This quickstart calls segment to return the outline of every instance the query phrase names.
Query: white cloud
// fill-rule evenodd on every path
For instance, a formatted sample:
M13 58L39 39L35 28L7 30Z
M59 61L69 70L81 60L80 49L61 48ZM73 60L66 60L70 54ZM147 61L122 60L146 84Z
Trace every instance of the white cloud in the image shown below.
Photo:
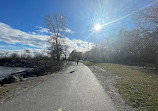
M48 28L44 28L40 26L37 26L38 30L37 29L38 32L43 34L44 33L49 33L49 29Z
M50 34L49 29L48 28L44 28L40 26L35 26L39 29L36 31L42 34L46 33L44 34ZM67 28L66 29L65 27L64 32L72 34L74 33L71 29Z
M71 29L67 28L65 28L65 32L72 34L74 33Z
M33 33L35 32L29 33L28 33L15 29L12 28L6 24L0 22L0 41L3 41L7 43L13 44L18 43L26 45L30 45L31 46L41 48L41 47L45 48L45 44L47 44L47 40L49 37L48 35L44 35Z
M9 56L12 54L17 53L15 54L21 55L26 54L26 50L14 50L4 49L0 49L0 53L1 51L0 56L0 57ZM34 56L36 54L48 55L47 54L48 50L44 49L29 49L27 47L27 50L29 50L30 54L29 52L29 55Z
M76 39L70 40L69 38L65 38L65 40L66 44L70 47L70 51L75 50L79 51L84 52L88 51L88 47L89 47L89 51L94 45L93 43L89 43L89 45L87 41L78 40Z
M29 33L25 32L24 32L20 30L15 29L6 24L0 22L0 41L2 41L10 44L10 45L18 43L20 44L32 46L38 48L45 49L47 48L49 44L48 42L49 36L45 34L38 34L34 32ZM67 45L70 46L70 51L75 50L84 52L88 50L88 42L80 40L75 39L71 40L69 38L65 37L64 39L65 39ZM47 32L47 29L41 27L41 32ZM91 49L93 45L92 43L89 43L89 49ZM70 30L67 32L71 32ZM2 46L1 43L0 45Z

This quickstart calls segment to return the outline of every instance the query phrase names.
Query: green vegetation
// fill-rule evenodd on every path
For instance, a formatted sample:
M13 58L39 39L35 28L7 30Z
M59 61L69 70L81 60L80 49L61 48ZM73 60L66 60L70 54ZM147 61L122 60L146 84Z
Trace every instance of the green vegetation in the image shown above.
M130 66L118 64L106 63L100 63L96 64L87 62L84 62L85 64L90 65L95 65L100 67L104 69L109 72L109 73L118 75L121 78L115 86L118 88L119 92L126 101L126 102L139 110L144 111L144 110L153 111L157 111L158 109L158 74L147 70L137 66Z
M79 52L75 50L74 50L70 53L69 58L69 60L75 61L77 59L83 60L84 56L85 55L81 52Z
M7 94L10 90L11 89L12 89L11 85L10 87L1 87L0 90L0 98L1 98Z

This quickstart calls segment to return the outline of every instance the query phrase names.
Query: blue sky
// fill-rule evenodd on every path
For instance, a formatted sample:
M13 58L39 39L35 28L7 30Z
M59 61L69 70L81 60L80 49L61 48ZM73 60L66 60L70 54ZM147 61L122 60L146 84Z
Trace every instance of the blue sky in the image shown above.
M69 42L68 43L73 45L74 49L80 49L80 51L86 51L87 45L86 41L95 42L96 38L101 41L107 35L116 33L120 28L124 28L129 30L135 27L135 25L132 19L132 13L147 6L156 1L157 0L0 0L0 49L14 50L27 49L43 49L46 45L47 31L44 21L44 17L48 14L52 15L58 12L62 13L67 19L67 28L70 30L65 33L66 38ZM95 23L105 24L125 16L131 13L131 15L110 24L103 27L100 33L96 34L92 33L92 28ZM35 38L39 37L40 39Z

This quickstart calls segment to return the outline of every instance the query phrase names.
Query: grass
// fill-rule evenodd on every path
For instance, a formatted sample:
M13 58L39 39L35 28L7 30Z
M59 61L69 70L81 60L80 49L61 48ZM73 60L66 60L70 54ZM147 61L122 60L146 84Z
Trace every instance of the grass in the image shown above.
M99 63L95 64L93 63L83 62L87 65L95 65L100 67L104 69L110 73L118 75L121 78L115 86L118 88L119 92L128 104L129 104L135 108L140 111L158 111L158 74L154 73L155 72L148 71L137 66L130 66L118 64L106 63Z
M1 87L0 90L0 96L7 94L6 93L10 91L11 87Z
M2 100L6 100L4 99L8 97L8 94L10 91L11 90L14 88L11 86L7 86L5 87L0 87L0 102Z

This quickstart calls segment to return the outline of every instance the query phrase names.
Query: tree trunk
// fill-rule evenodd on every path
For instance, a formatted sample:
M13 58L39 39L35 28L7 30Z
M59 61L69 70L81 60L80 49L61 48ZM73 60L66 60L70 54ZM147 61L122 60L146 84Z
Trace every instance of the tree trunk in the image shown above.
M157 73L158 71L158 50L156 50L156 54L155 61L156 66L155 69Z
M66 53L65 55L65 61L66 59Z
M60 57L59 50L58 39L56 37L56 46L57 50L56 48L57 57L57 61L60 61ZM58 35L57 34L57 36L58 36Z

